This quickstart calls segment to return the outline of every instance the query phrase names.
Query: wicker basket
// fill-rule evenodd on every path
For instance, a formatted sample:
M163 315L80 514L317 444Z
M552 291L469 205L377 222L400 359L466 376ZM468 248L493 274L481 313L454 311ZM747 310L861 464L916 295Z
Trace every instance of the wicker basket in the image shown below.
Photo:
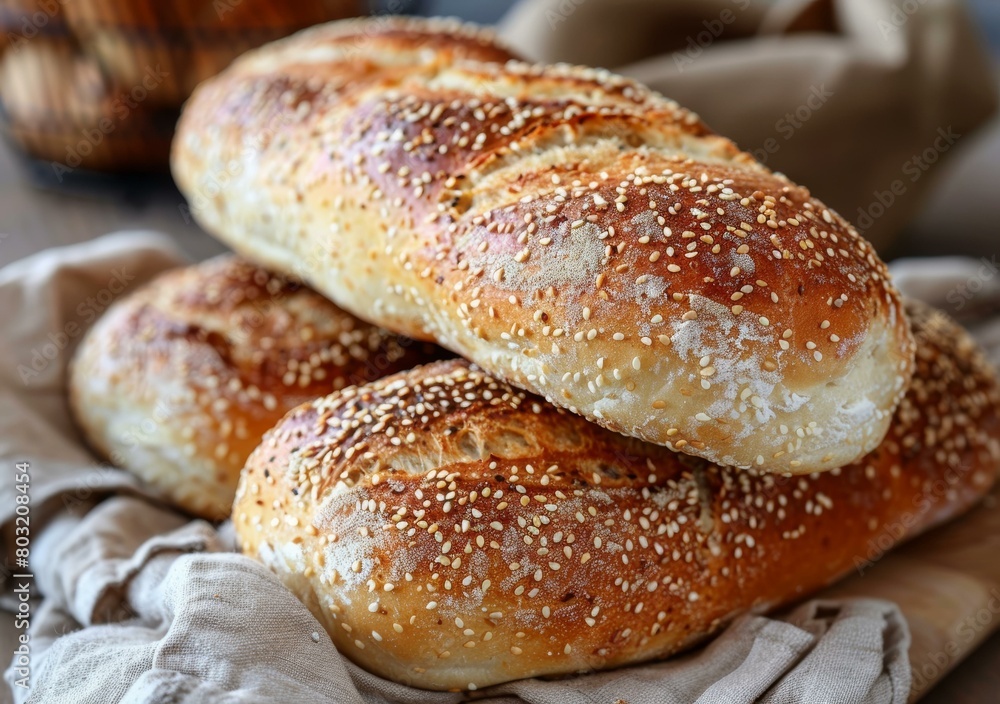
M4 114L3 129L9 139L32 157L50 162L55 178L60 179L67 172L78 168L99 170L160 171L168 160L172 130L178 111L153 109L108 81L95 60L77 51L70 41L45 37L37 37L17 50L8 50L0 61L0 92Z
M37 37L67 37L70 33L65 21L64 4L67 0L0 0L0 55L10 49L16 51Z
M197 84L222 70L237 56L250 49L314 24L358 14L361 8L358 0L313 0L305 2L277 2L273 0L177 0L173 2L139 2L135 0L74 0L65 6L69 25L86 52L97 57L109 75L121 85L132 86L147 82L152 72L162 79L148 99L154 104L177 106L186 98Z
M165 171L168 165L170 141L180 106L198 83L222 70L240 53L313 24L357 14L364 8L361 0L309 0L301 3L276 0L41 0L0 0L0 127L7 138L29 156L50 162L57 175L69 169Z

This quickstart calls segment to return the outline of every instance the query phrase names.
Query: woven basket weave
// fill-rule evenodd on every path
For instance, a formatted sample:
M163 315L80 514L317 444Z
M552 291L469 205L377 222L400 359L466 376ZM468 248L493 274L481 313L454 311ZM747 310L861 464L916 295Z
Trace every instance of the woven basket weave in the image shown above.
M49 161L57 172L78 168L111 171L166 171L168 164L170 141L180 106L197 84L224 69L238 54L313 24L358 14L363 9L361 0L311 0L299 3L276 0L43 0L0 0L0 128L9 141L32 158Z

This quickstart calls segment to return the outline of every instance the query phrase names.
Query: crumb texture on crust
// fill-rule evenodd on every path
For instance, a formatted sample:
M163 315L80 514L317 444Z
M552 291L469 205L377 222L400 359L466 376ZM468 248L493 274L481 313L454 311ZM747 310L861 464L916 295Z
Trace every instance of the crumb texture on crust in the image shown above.
M195 92L182 118L173 153L174 174L200 223L239 251L301 276L350 311L413 338L432 339L475 362L491 374L610 429L727 465L801 474L845 465L879 444L913 371L913 345L897 293L876 253L848 222L785 177L772 173L675 103L625 78L595 69L500 62L504 52L482 35L418 23L373 21L320 28L249 54Z
M355 318L308 288L288 278L268 272L241 258L225 255L201 264L169 271L113 305L87 335L75 357L70 376L71 406L90 444L104 456L125 467L187 511L213 519L229 517L240 469L265 432L292 408L325 394L441 357L441 349L406 339Z
M918 344L915 377L880 447L854 464L824 473L797 476L727 468L610 432L490 376L463 360L440 362L340 392L298 408L270 432L246 464L234 508L234 523L243 551L265 563L308 605L346 656L378 675L426 689L471 689L520 678L603 669L666 656L708 637L741 611L771 608L801 597L877 556L870 548L909 537L967 509L993 485L1000 456L1000 389L996 376L967 334L943 315L914 304L910 311ZM907 536L894 530L906 515Z

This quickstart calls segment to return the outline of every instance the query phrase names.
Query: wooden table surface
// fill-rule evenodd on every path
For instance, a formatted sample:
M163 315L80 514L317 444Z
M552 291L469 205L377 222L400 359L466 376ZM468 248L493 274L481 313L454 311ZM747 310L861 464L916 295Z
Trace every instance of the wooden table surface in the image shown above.
M185 216L183 199L168 179L121 179L44 189L30 184L20 160L0 141L0 267L43 249L76 243L119 229L155 229L169 234L194 261L221 252L224 248L206 235ZM912 256L964 254L989 257L1000 255L1000 189L997 184L1000 155L1000 118L989 127L963 141L940 173L938 184L924 211L886 256ZM930 704L967 704L1000 701L1000 632L990 637L921 701ZM5 653L10 630L5 623L10 614L0 612L0 645ZM965 204L963 208L948 207L955 203Z

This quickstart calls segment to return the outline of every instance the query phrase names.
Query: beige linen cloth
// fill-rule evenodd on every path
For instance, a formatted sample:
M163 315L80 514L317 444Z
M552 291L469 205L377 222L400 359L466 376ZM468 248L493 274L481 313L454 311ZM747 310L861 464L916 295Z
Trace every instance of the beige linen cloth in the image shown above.
M149 233L123 233L67 248L46 251L0 270L0 463L6 476L0 484L0 527L6 547L4 609L17 609L13 589L28 583L31 592L30 687L16 686L21 676L14 665L5 674L13 701L42 703L283 702L314 704L337 702L452 704L464 695L426 692L386 681L360 670L339 655L314 617L263 566L234 553L230 525L214 526L176 512L152 499L128 473L96 462L81 442L66 409L66 366L85 329L114 299L182 260L167 238ZM871 599L811 600L780 619L748 614L705 648L675 659L619 671L554 681L526 680L478 692L475 697L497 703L580 704L625 702L639 704L832 701L850 703L905 702L910 689L908 626L893 603ZM931 278L921 262L904 263L899 279L904 287L954 307L960 299L966 312L981 310L987 297L1000 302L1000 277L990 262L955 260ZM20 579L14 551L15 463L30 463L30 579ZM983 334L1000 343L1000 323ZM957 299L955 282L965 284Z
M0 270L0 463L0 527L6 548L4 609L16 610L15 589L27 584L31 592L30 687L16 685L22 675L14 662L5 675L14 700L40 703L281 702L316 704L338 702L452 704L464 695L427 692L388 682L358 669L340 655L310 612L261 565L233 552L232 528L193 520L155 501L125 472L96 462L81 442L66 409L66 366L85 329L114 299L182 260L165 237L147 233L110 235L87 244L46 251ZM475 693L489 702L552 704L628 703L639 704L833 701L851 703L905 703L910 688L909 631L896 606L873 598L811 601L779 619L755 615L743 616L706 648L675 659L619 671L554 681L525 680ZM26 573L14 562L15 464L30 463L30 580L11 575Z
M990 60L961 0L520 0L500 25L501 36L525 57L542 61L561 61L608 68L637 79L696 112L717 132L731 138L774 170L783 171L854 223L881 252L919 209L933 181L933 167L996 109L997 85Z

